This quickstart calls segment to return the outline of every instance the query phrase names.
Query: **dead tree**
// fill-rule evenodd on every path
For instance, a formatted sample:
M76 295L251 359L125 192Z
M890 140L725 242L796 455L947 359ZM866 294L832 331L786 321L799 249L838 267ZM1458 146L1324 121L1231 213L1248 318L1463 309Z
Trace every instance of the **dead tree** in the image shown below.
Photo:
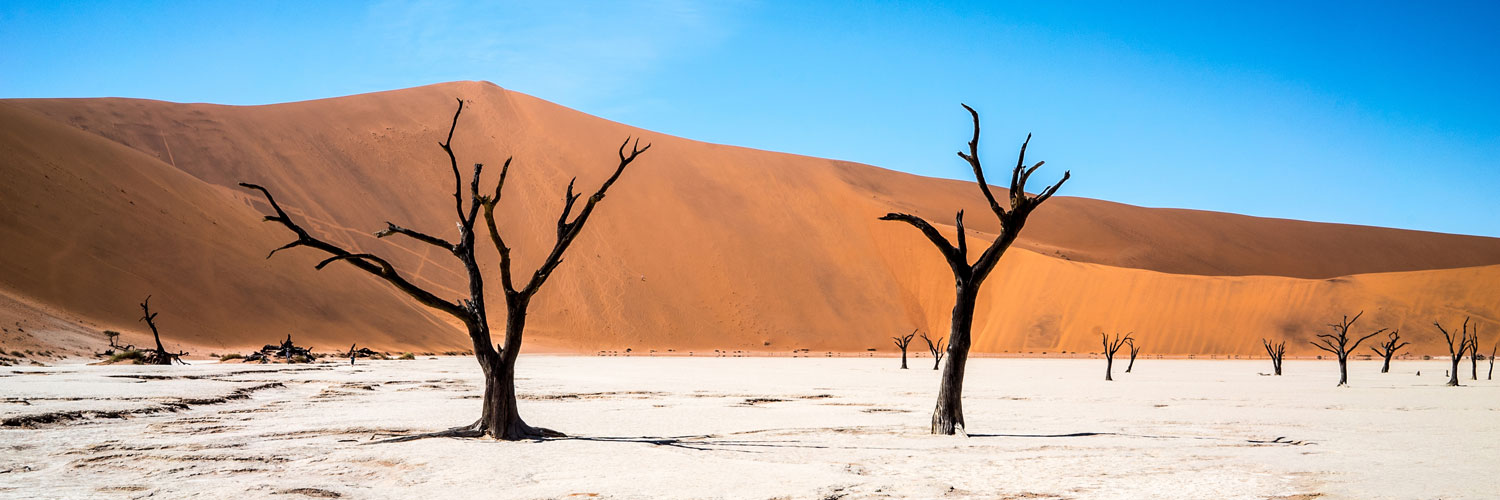
M1458 379L1458 367L1461 360L1467 349L1470 347L1468 326L1470 318L1466 317L1462 329L1461 335L1456 339L1438 322L1434 321L1434 326L1438 328L1445 338L1450 352L1451 368L1448 372L1449 379L1446 386L1460 386ZM1455 351L1455 341L1457 341L1457 348Z
M1320 349L1335 354L1339 363L1340 375L1338 386L1347 386L1347 358L1349 353L1357 348L1360 343L1387 330L1383 328L1353 341L1351 346L1348 330L1362 315L1362 311L1351 320L1346 314L1340 323L1327 325L1334 329L1335 334L1319 334L1317 340L1309 343Z
M147 352L143 359L143 364L158 365L170 365L174 363L187 364L180 359L186 352L173 353L166 351L161 341L157 326L154 321L159 313L152 313L149 309L149 296L140 304L144 315L139 320L146 322L153 334L155 341L156 348Z
M934 359L934 370L938 370L938 369L945 354L944 337L940 337L936 342L932 341L924 332L921 336L926 343Z
M1495 357L1498 349L1500 351L1500 342L1495 343L1497 344L1492 348L1492 353L1486 358L1488 361L1488 367L1487 380L1493 380L1493 373L1495 361Z
M467 193L452 146L453 135L464 105L460 98L446 141L438 143L446 154L453 177L453 195L457 219L458 239L453 241L387 222L386 228L374 233L377 238L398 235L439 248L451 254L463 264L468 280L468 296L454 300L441 297L412 283L387 260L369 253L352 252L311 235L279 206L265 187L241 182L243 187L263 193L273 212L265 220L279 223L295 234L296 240L270 253L303 245L330 255L315 265L316 270L341 261L381 279L424 305L453 317L464 324L473 344L474 352L486 380L480 418L472 424L432 433L403 437L396 440L408 440L429 437L479 437L487 435L497 439L508 440L563 436L558 431L527 425L518 413L514 369L522 344L528 305L562 260L564 253L575 240L607 191L636 158L650 148L628 138L618 148L618 165L596 192L586 198L580 208L577 203L582 193L574 194L574 181L570 181L563 197L563 208L556 222L556 241L540 266L518 288L513 277L511 249L505 242L495 222L494 211L500 200L511 159L506 159L492 194L482 194L480 190L482 164L475 162ZM499 255L500 280L506 307L505 333L503 343L498 350L493 342L487 314L483 280L475 253L475 227L481 207L489 235Z
M244 357L244 362L258 362L264 364L279 359L288 364L297 362L308 363L314 362L316 358L310 347L299 347L293 343L291 333L281 344L265 344L262 349Z
M950 242L933 226L918 216L902 213L889 213L880 220L900 221L912 225L937 247L954 274L956 298L953 309L947 350L949 361L941 377L940 388L931 424L931 433L949 435L962 432L964 425L961 405L963 376L971 340L970 334L979 289L1006 250L1014 243L1030 214L1057 191L1071 176L1067 172L1058 183L1045 188L1035 197L1024 192L1027 180L1044 162L1039 162L1029 168L1025 168L1025 151L1030 135L1021 147L1017 163L1012 173L1009 191L1009 209L1002 207L995 197L986 181L978 153L978 143L980 131L978 112L964 104L973 121L973 135L968 144L969 153L958 153L972 168L978 185L992 211L1001 221L1001 229L991 244L972 265L968 264L966 235L961 209L956 216L956 245Z
M1101 338L1106 360L1106 381L1112 381L1112 366L1113 358L1119 349L1126 343L1131 341L1130 333L1128 333L1122 339L1117 332L1113 342L1107 334L1101 333Z
M1285 341L1274 344L1267 339L1263 339L1263 345L1272 362L1275 376L1282 376L1282 361L1285 351Z
M1380 373L1388 373L1391 361L1396 352L1403 347L1410 344L1407 342L1402 342L1398 344L1399 338L1399 330L1395 330L1390 333L1387 341L1377 346L1371 346L1371 349L1383 357L1383 364Z
M901 350L901 369L908 369L907 356L908 347L916 333L916 329L912 333L905 336L892 337L895 343Z
M1131 373L1133 368L1133 364L1136 359L1140 349L1135 343L1133 339L1128 336L1127 335L1126 342L1129 347L1130 356L1129 363L1127 367L1126 373Z
M1471 363L1471 380L1477 381L1477 363L1479 343L1478 342L1478 325L1476 322L1473 333L1469 337L1469 355Z

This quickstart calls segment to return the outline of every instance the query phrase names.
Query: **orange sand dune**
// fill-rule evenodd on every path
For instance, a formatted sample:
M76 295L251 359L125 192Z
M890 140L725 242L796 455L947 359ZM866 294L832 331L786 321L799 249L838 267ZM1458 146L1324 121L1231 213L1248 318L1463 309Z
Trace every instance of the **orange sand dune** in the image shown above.
M446 350L467 348L467 337L450 323L344 265L313 272L317 253L299 248L265 261L264 253L290 240L283 229L258 222L264 203L233 185L243 180L264 184L310 228L340 243L388 256L419 282L454 298L463 282L452 256L422 246L370 237L386 220L445 236L453 234L452 177L437 143L445 132L457 97L470 101L453 142L461 163L499 164L510 154L516 158L502 203L502 228L519 255L518 272L528 273L550 246L564 186L573 175L587 191L613 166L615 147L629 134L655 145L621 180L533 306L528 348L625 349L886 350L889 335L916 328L942 332L952 300L951 277L932 247L908 226L875 220L889 210L912 211L942 226L962 207L976 239L997 228L971 183L923 178L856 164L690 141L613 123L482 82L460 82L334 99L251 107L112 99L0 100L0 153L7 183L0 187L0 286L107 327L132 328L139 298L153 292L169 331L181 342L214 346L260 345L289 332L315 346L340 347L356 342L389 349ZM1039 211L982 296L976 349L991 352L1091 350L1099 330L1134 330L1153 353L1254 353L1262 336L1298 338L1342 314L1368 309L1363 327L1401 326L1426 351L1437 352L1426 323L1473 315L1500 327L1500 296L1486 286L1500 274L1500 239L1258 218L1209 212L1141 208L1079 198L1056 198ZM989 151L989 163L999 172L1012 151Z

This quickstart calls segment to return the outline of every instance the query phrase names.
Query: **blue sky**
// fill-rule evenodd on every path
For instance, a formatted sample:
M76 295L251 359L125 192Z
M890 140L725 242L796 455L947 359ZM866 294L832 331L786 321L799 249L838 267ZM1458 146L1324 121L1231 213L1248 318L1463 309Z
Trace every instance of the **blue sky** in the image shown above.
M1062 193L1147 206L1203 209L1264 216L1500 236L1500 2L1255 2L1251 3L999 2L538 2L34 2L10 0L0 5L0 97L126 96L176 101L259 104L386 90L453 80L485 80L613 120L699 140L861 162L931 176L972 179L956 152L968 137L963 101L978 108L986 122L982 153L994 170L1003 170L1027 132L1035 133L1031 157L1049 162L1041 176L1054 179L1065 167L1075 174Z

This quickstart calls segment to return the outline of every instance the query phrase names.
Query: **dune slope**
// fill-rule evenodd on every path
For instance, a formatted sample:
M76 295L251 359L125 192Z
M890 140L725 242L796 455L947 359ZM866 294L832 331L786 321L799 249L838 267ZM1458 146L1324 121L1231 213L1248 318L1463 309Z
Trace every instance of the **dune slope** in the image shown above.
M637 135L655 146L618 184L532 307L530 344L578 350L626 349L884 350L890 335L915 328L944 331L952 298L951 279L934 249L908 226L875 220L888 211L911 211L943 226L964 207L973 238L984 240L997 228L972 183L922 178L857 164L703 143L627 127L481 82L459 82L381 93L266 106L240 107L120 99L0 100L0 151L6 157L0 229L6 240L0 282L14 294L32 297L101 324L129 326L140 295L158 293L164 319L176 315L193 330L184 341L215 345L258 345L289 332L318 346L345 346L356 341L395 349L462 350L468 341L458 328L343 265L315 273L316 252L296 248L265 261L264 253L290 240L282 229L258 222L264 203L234 185L242 180L264 184L311 229L345 245L386 255L418 282L453 298L464 285L453 257L422 245L370 237L386 220L444 236L453 234L452 178L438 142L446 131L457 96L469 101L453 143L461 164L515 160L501 206L502 229L518 254L517 272L526 276L550 247L564 187L574 175L582 191L591 191L612 168L619 141ZM1500 244L1497 239L1126 206L1097 200L1058 197L1039 211L984 293L976 349L991 352L1092 350L1100 330L1133 330L1158 353L1254 353L1261 337L1298 337L1342 314L1366 309L1369 326L1415 328L1420 349L1437 350L1420 326L1434 319L1500 318L1500 297L1482 285L1496 278ZM1012 151L990 151L988 163L1001 170ZM488 275L498 276L492 249L481 247Z

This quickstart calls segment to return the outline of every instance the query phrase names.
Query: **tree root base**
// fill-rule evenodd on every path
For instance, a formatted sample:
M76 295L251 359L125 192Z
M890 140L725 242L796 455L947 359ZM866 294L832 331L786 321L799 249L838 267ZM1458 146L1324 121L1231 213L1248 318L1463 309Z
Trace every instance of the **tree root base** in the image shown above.
M366 444L381 444L405 442L431 438L481 438L487 436L492 436L498 440L514 441L523 440L539 440L568 437L565 433L546 428L529 426L523 423L507 432L502 434L496 434L489 432L481 423L477 422L469 425L452 428L441 431L401 436L365 443Z

